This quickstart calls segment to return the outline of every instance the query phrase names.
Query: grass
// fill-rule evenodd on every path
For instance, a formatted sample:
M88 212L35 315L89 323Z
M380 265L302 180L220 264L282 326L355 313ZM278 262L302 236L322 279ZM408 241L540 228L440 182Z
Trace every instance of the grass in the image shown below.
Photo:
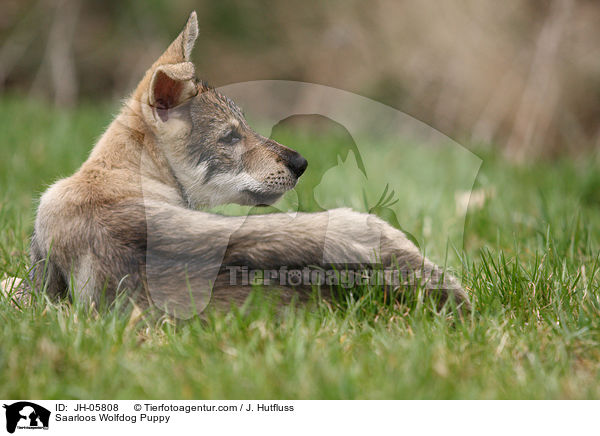
M129 313L113 309L94 314L76 304L40 300L20 313L0 299L0 398L141 398L408 398L600 398L600 305L599 290L600 180L597 155L514 167L492 151L480 151L483 162L473 187L489 197L480 207L470 207L465 218L456 212L454 190L468 182L458 154L404 145L384 145L364 152L365 164L384 161L357 189L336 169L324 176L344 144L339 136L310 136L290 131L284 139L307 156L311 167L296 190L278 206L312 210L332 206L321 201L339 199L360 209L374 208L388 182L398 203L383 210L393 208L399 223L433 259L459 269L474 306L474 315L456 323L448 312L436 313L429 304L391 304L383 301L375 288L353 293L341 304L277 309L258 288L245 306L223 313L207 312L206 319L177 324L170 322L131 323ZM116 109L110 106L83 105L75 111L56 111L41 104L4 96L0 102L0 130L3 134L0 152L0 274L23 275L27 267L27 246L34 216L35 200L49 183L76 170ZM425 166L394 171L386 166L400 150L409 162L426 162ZM423 200L411 178L433 181L422 190L442 185ZM221 210L228 213L248 212L244 208L231 207ZM352 164L343 156L342 164Z

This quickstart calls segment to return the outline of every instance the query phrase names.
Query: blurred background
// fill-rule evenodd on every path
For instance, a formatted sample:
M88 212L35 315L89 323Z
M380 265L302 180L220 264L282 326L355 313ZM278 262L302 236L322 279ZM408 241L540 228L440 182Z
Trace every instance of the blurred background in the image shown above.
M469 147L498 147L514 161L578 154L600 146L600 3L595 0L447 0L442 2L433 0L317 1L290 2L225 0L84 1L80 0L2 0L0 7L0 92L14 96L46 100L58 107L73 107L83 102L115 100L126 96L147 68L178 33L191 10L197 10L201 33L193 55L199 76L215 86L260 79L276 79L306 81L344 89L382 102L421 120Z

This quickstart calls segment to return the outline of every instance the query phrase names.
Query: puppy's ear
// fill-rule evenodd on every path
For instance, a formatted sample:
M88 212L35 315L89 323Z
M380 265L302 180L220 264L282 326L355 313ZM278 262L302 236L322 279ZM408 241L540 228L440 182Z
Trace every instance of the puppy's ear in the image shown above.
M148 103L151 107L155 108L162 121L167 121L168 117L168 110L177 106L194 97L197 93L197 89L194 79L194 67L192 63L188 62L183 63L162 65L156 68L151 79L148 94Z
M154 66L184 62L189 62L191 57L191 53L198 35L198 25L196 13L194 10L190 15L183 30L167 49L159 58L155 63Z
M166 105L165 110L190 98L192 88L194 88L194 68L190 61L191 53L198 35L198 26L196 13L192 11L183 30L167 49L147 71L144 77L137 87L133 94L134 99L148 103L153 107L157 104Z

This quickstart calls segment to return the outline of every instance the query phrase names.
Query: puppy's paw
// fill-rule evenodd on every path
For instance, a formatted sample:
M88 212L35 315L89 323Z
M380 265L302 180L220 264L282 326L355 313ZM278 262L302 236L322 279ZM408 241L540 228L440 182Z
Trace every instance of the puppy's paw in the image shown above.
M445 300L451 302L458 310L459 314L467 314L471 312L472 308L468 295L465 290L461 287L456 287L449 289L445 290L446 294Z
M9 297L13 290L18 289L23 280L15 277L8 277L5 275L3 280L0 281L0 293L5 297Z
M22 304L29 304L31 296L27 290L23 279L15 277L8 277L1 281L0 282L0 299L9 299L12 305L18 308Z

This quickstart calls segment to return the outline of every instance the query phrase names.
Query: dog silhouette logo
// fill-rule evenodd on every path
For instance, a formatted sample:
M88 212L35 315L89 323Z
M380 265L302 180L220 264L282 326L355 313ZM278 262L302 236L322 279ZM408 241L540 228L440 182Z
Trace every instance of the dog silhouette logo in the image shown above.
M16 429L48 429L50 416L51 412L45 408L34 403L22 401L24 402L17 402L10 405L2 405L6 410L6 428L9 433L14 433Z

